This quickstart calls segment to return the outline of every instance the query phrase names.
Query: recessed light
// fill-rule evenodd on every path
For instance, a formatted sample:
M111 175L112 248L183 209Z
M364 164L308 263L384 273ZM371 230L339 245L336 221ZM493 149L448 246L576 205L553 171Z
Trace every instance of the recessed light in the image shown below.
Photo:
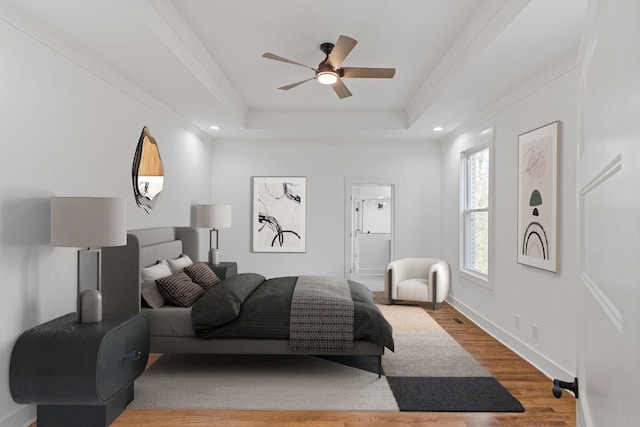
M214 130L219 130L221 129L220 126L216 125L213 125L209 127Z
M443 129L442 127L438 126L436 127L435 128L434 126L433 131L439 132L437 131L442 131Z

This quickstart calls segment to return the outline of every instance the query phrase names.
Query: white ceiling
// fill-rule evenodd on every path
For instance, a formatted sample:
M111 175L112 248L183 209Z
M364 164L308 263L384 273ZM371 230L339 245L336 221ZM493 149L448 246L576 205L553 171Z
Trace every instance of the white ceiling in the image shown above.
M543 69L576 54L587 0L326 0L322 2L298 0L7 0L0 8L0 16L102 78L200 136L215 138L248 138L314 136L321 137L435 139L455 129ZM262 58L265 51L314 67L325 58L318 46L323 42L334 42L342 34L355 38L359 43L341 65L361 67L396 67L394 79L344 79L353 96L340 100L330 88L311 81L288 91L277 90L281 86L314 76L310 69ZM431 129L438 125L446 128L438 134ZM212 123L222 126L221 131L210 130Z

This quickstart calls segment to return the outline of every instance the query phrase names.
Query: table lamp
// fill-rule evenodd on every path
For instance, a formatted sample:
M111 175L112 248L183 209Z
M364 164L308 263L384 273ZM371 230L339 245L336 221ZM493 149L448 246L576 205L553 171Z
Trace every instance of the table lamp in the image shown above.
M101 267L100 255L102 247L127 245L126 200L122 198L94 197L52 197L51 202L51 245L63 247L85 247L77 252L77 310L76 315L78 323L93 323L102 321L102 309L100 289Z
M219 264L218 230L224 228L231 228L231 205L221 205L205 204L197 206L197 227L204 228L210 228L210 240L209 244L210 248L209 255L209 263L215 265ZM216 243L214 249L212 242L213 241L212 237L214 230L216 233Z

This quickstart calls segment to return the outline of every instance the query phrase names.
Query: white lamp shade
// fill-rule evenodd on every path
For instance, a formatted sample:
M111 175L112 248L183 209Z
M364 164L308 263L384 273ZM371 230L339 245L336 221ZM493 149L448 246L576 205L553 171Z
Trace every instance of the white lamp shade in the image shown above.
M126 210L126 200L122 198L90 197L53 197L51 201L51 245L67 247L98 247L121 246L126 245L127 239Z
M231 205L197 205L197 227L202 228L210 228L214 229L231 228Z

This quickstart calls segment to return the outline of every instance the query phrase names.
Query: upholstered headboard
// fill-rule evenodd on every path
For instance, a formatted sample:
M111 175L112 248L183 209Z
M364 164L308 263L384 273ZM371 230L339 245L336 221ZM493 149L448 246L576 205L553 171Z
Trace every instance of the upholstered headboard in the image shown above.
M191 227L161 227L156 228L132 230L128 232L126 246L114 247L107 247L102 249L102 284L103 312L139 313L141 306L141 291L140 268L155 264L158 260L166 258L176 258L181 254L185 254L195 261L199 260L199 238L198 229Z

